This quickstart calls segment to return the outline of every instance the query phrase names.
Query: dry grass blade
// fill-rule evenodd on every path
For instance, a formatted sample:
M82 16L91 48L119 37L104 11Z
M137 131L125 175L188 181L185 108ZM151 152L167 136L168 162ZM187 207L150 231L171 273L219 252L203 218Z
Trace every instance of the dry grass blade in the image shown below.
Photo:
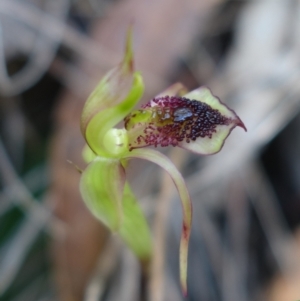
M243 182L254 208L256 211L264 230L274 256L281 271L285 276L289 277L291 268L292 268L295 262L297 262L297 258L291 257L291 249L294 244L294 240L288 228L287 223L283 215L273 189L267 179L262 169L259 165L252 162L251 167L249 166L246 170Z
M106 290L107 284L114 271L116 270L120 253L120 244L114 237L110 237L110 238L100 256L94 272L92 276L87 285L84 297L84 301L95 301L102 300L104 294Z
M2 94L10 95L16 95L22 92L40 79L42 75L46 72L54 58L62 37L63 31L55 31L56 42L45 37L45 33L51 30L45 19L40 15L36 20L36 26L34 27L38 32L37 36L31 46L31 52L29 56L29 60L26 66L16 74L10 77L6 68L3 43L1 45L0 54L0 81L2 92ZM61 22L65 20L69 7L68 0L60 1L47 2L45 6L46 13L44 17L53 13ZM27 3L23 4L23 9L18 8L18 2L14 1L2 1L0 5L0 12L5 14L9 13L13 20L16 18L16 13L21 10L24 13L37 9ZM17 32L22 31L26 32L26 27L21 26ZM3 38L3 34L0 30L2 42L4 42ZM18 40L22 42L21 35ZM11 25L7 27L9 31Z
M223 261L223 288L224 300L247 300L247 277L249 249L249 237L250 215L249 206L241 180L239 177L233 177L229 187L229 192L225 200L225 207L228 224L226 228L226 246L228 250L232 255L231 261L229 258L229 263L227 262L225 257Z
M46 224L49 221L41 219L37 220L35 212L27 215L27 219L19 226L17 234L7 242L5 247L0 253L1 257L0 264L0 296L3 295L8 288L14 280L18 273L27 255L30 248L39 234L41 230L43 230Z
M34 199L30 192L24 184L19 178L16 173L6 153L5 149L1 140L0 141L0 174L5 185L5 190L4 188L3 194L5 198L2 200L8 205L2 205L3 211L10 208L9 202L13 202L18 205L27 213L32 213L36 220L41 220L49 222L53 222L53 226L62 234L65 230L64 224L58 219L52 215L49 209L45 205L41 205L38 201Z
M128 301L140 301L140 266L138 261L135 257L131 251L127 249L123 249L123 252L121 253L120 264L115 280L112 285L108 292L107 301L121 300Z
M4 193L7 203L14 201L25 210L27 217L25 221L20 226L17 232L10 240L2 251L0 266L0 294L3 294L15 278L27 254L29 249L42 229L49 225L49 223L54 222L54 226L61 232L63 232L64 227L61 221L52 218L51 212L44 206L35 201L30 193L16 174L5 151L2 141L0 139L0 172L3 182L6 186ZM12 206L7 205L6 207L2 207L3 210L8 209Z

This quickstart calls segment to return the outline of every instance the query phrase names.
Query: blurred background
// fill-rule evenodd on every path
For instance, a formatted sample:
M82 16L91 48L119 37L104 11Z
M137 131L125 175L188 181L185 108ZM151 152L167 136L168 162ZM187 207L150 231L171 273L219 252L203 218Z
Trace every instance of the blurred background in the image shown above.
M234 130L220 153L203 158L175 148L163 149L183 173L193 200L194 216L189 256L188 288L190 301L280 301L300 299L300 81L300 2L296 0L260 0L254 1L200 0L0 0L0 301L81 301L182 301L178 277L178 252L181 224L181 206L174 187L168 177L155 166L139 161L130 163L129 172L132 185L151 226L154 242L154 257L147 273L140 263L116 236L110 234L85 208L78 191L79 174L67 159L84 168L81 152L84 142L79 129L79 120L84 101L103 74L121 60L127 25L134 22L135 67L144 75L146 90L142 101L149 100L172 83L180 81L190 89L205 85L237 112L248 128L247 134L240 129Z

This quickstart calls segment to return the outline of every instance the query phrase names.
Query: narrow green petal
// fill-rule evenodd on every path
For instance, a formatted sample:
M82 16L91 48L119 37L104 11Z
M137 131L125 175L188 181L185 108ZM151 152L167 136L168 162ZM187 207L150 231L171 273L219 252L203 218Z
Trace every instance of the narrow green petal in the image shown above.
M182 290L185 296L187 293L187 268L188 246L190 236L192 217L192 206L189 194L185 183L183 177L171 161L165 156L159 152L152 149L145 149L136 149L130 152L126 156L126 158L138 158L147 160L157 164L169 173L179 193L182 205L183 213L183 222L181 238L180 245L180 256L179 260L180 268L180 279Z
M98 157L91 162L82 174L80 181L80 191L83 199L87 206L93 214L96 217L111 230L115 231L119 229L122 222L122 199L125 181L125 174L124 169L118 160L108 159Z
M120 228L119 233L123 239L132 250L139 258L143 260L147 260L151 257L152 249L152 245L150 231L145 217L127 182L125 186L123 198L123 217L122 224Z

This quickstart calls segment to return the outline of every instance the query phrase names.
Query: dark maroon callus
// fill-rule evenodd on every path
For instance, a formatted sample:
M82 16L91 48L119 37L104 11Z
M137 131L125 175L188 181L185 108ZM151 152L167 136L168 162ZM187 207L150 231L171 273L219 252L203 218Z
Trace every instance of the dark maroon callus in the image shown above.
M191 100L181 97L172 97L167 96L153 99L145 105L144 105L142 110L137 111L134 116L145 111L151 112L149 119L145 122L139 122L135 125L143 130L135 138L133 142L129 145L130 149L151 145L156 146L166 146L170 145L177 146L179 142L184 141L188 143L195 140L200 137L202 138L206 137L211 138L216 131L217 126L230 124L232 120L220 114L220 112L212 108L205 103L195 100ZM128 130L127 126L130 115L125 120L125 128Z

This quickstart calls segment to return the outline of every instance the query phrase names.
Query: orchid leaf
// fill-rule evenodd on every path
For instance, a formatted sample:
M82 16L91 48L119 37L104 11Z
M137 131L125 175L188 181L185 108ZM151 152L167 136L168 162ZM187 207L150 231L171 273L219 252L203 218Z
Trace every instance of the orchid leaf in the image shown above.
M122 224L120 228L119 233L123 239L132 250L139 258L143 260L147 260L151 257L152 249L151 234L145 217L131 190L127 182L125 186L123 198L123 217Z
M125 181L125 172L119 160L109 159L98 157L92 161L81 175L80 184L80 191L83 199L87 206L96 218L97 218L106 226L113 231L119 230L122 222L122 199Z
M183 212L183 221L181 238L180 243L180 256L179 260L180 268L180 279L182 290L185 295L187 294L187 268L188 246L190 235L191 230L192 212L192 206L189 194L186 185L182 176L171 161L165 156L161 153L152 149L135 149L126 155L126 158L138 158L150 161L158 165L168 172L172 179L177 189L180 196Z

